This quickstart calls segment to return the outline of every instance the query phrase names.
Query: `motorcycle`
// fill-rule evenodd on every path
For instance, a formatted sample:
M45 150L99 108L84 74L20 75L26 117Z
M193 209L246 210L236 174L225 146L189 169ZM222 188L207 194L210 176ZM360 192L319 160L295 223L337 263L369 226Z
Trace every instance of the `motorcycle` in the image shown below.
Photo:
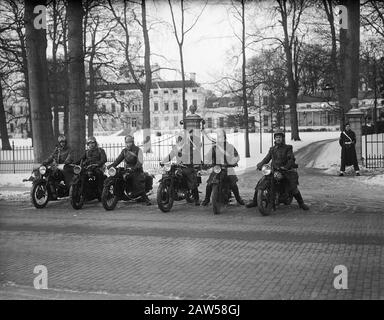
M211 181L212 187L212 200L213 212L215 215L222 213L222 207L228 204L231 196L230 184L227 178L228 176L228 167L235 167L238 165L226 165L222 164L213 166L213 170L214 174Z
M293 195L286 192L285 189L283 180L284 178L283 173L291 170L281 168L277 169L273 169L273 167L267 164L262 166L261 170L263 175L256 185L257 195L257 205L258 209L263 216L267 216L271 214L271 212L276 210L277 206L278 206L282 203L286 205L291 204L293 199Z
M134 174L134 169L127 169L120 167L116 168L112 167L108 170L109 177L105 179L102 192L101 197L102 204L105 210L112 210L116 207L118 200L129 201L135 201L139 200L142 196L133 193L133 187L125 182ZM145 173L145 191L147 194L152 190L153 180L153 176L148 174L149 173Z
M163 212L168 212L172 209L174 201L178 201L185 200L189 203L191 203L195 200L191 190L188 187L187 182L183 176L182 169L188 167L183 164L164 164L164 169L162 177L160 180L159 185L157 192L157 202L159 209ZM198 170L197 179L197 184L200 185L201 183L201 175ZM201 166L195 166L195 169L199 169Z
M69 196L69 187L65 185L63 173L65 167L69 167L71 165L58 164L52 163L54 164L46 166L42 165L38 168L34 169L30 178L23 181L32 181L32 187L30 193L31 201L34 206L39 209L44 208L48 204L49 200L57 200L52 197L53 192L52 188L54 188L55 193L58 198L64 198Z
M74 176L73 176L69 192L70 200L72 207L77 210L82 208L85 201L89 201L95 199L101 200L101 195L98 189L98 183L97 179L96 170L99 170L97 164L93 164L86 166L80 164L73 167Z

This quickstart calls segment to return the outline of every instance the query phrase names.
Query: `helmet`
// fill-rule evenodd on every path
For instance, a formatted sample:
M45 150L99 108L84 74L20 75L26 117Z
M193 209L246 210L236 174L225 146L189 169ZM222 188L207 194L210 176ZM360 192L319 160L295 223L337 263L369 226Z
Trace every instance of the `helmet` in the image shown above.
M130 141L134 142L134 137L131 135L128 135L124 137L126 138L124 139L126 143L127 141L128 140L132 140Z
M91 143L92 142L96 143L97 144L96 138L93 136L89 137L87 140L87 144Z
M58 140L59 143L63 141L65 141L66 143L67 140L65 136L66 135L59 135Z
M285 133L282 131L279 130L274 133L274 138L276 138L276 136L282 136L283 140L285 137Z

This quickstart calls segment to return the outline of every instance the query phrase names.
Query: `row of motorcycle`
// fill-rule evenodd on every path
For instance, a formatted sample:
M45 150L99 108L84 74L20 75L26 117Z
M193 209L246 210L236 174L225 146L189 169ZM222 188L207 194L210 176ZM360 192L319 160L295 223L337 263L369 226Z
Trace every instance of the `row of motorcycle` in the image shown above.
M100 170L95 165L54 164L47 166L41 165L38 169L34 169L30 178L24 181L32 181L31 200L34 206L39 209L44 208L50 201L55 199L54 195L60 198L69 197L72 207L77 210L82 208L85 202L97 199L101 201L105 210L113 210L119 201L125 201L129 202L140 201L141 195L134 194L132 185L128 182L134 170L121 167L116 168L112 167L105 171L103 175L103 187L101 191L98 187L96 170ZM157 191L157 203L160 210L168 213L172 208L175 201L184 201L191 203L195 201L193 193L189 188L182 172L184 164L167 164L162 167L162 174ZM262 176L257 185L257 208L262 215L269 215L280 203L291 204L293 196L285 193L281 181L282 174L265 164L262 169ZM194 165L197 172L197 183L201 184L202 171L213 168L212 191L212 206L214 214L219 214L230 201L231 193L229 182L227 178L229 165L222 165L209 166L205 165ZM153 176L145 172L145 191L148 195L153 187ZM64 181L64 170L70 171L73 175L69 187Z

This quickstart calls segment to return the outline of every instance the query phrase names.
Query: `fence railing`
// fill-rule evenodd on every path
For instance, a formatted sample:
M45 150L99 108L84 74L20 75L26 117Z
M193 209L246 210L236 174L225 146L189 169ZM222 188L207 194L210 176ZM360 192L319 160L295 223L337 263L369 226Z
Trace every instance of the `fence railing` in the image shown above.
M11 145L12 149L10 150L0 150L0 173L22 173L31 172L35 166L40 165L34 162L33 146L15 146L13 142ZM143 166L145 171L150 171L159 169L159 163L170 151L173 145L172 141L168 139L151 145L151 152L143 154ZM120 143L111 143L109 144L98 144L105 150L107 157L107 164L112 163L118 156L125 145Z
M364 163L367 168L371 169L384 168L384 133L376 133L370 132L366 130L363 130L363 147Z

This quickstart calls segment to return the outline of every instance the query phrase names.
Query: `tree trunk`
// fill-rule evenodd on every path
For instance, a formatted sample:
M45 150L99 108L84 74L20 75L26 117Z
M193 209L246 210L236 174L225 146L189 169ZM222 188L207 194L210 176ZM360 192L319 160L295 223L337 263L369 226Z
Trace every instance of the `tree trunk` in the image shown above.
M244 117L245 133L245 157L248 158L250 157L249 135L248 118L247 94L246 91L246 65L245 44L245 7L244 0L241 1L242 9L242 56L243 60L242 67L242 80L243 102Z
M63 40L64 62L64 72L65 76L63 80L64 84L64 92L67 94L64 94L63 109L63 122L64 134L68 137L69 129L69 76L69 70L68 66L69 62L68 50L67 41L67 27L66 23L67 17L63 22Z
M56 140L60 133L59 130L59 124L58 97L57 99L58 91L57 66L57 52L58 46L56 36L57 38L57 4L56 0L52 0L53 12L53 30L52 35L53 33L52 44L52 79L53 83L52 87L53 89L51 94L52 96L52 104L54 116L53 123L54 123L53 128Z
M41 162L52 152L53 144L52 115L50 109L48 85L48 72L46 54L47 41L45 29L37 29L33 26L35 15L33 12L35 6L40 5L46 5L45 0L25 0L25 21L26 49L28 65L29 91L31 102L31 109L34 149L34 158L36 162Z
M185 99L185 75L184 66L183 49L182 44L179 44L179 50L181 67L182 79L182 104L183 110L182 108L183 119L187 118L186 117L187 107ZM185 120L184 123L184 129L186 128L185 124Z
M4 105L2 91L2 85L0 80L0 131L2 143L2 150L10 150L12 149L10 144L8 134L6 120Z
M348 11L348 28L345 32L346 32L346 41L341 42L345 47L344 75L345 77L343 83L344 83L345 97L345 113L351 108L350 102L352 98L358 98L359 70L359 56L360 34L360 2L352 0L347 0L346 4Z
M85 148L85 83L84 60L82 32L82 20L83 10L81 1L69 0L67 8L68 30L69 75L69 136L68 134L69 145L73 151L74 161L78 160L84 152Z
M95 111L94 105L95 95L95 73L93 65L93 57L91 57L89 63L89 86L88 107L88 121L87 125L88 131L88 137L94 136L93 119Z
M146 18L146 8L145 1L147 0L142 0L141 4L142 14L142 28L144 40L145 50L144 62L145 74L145 85L143 95L143 128L144 152L151 152L150 136L151 138L150 130L151 126L150 119L150 92L152 85L152 75L150 59L150 44Z

